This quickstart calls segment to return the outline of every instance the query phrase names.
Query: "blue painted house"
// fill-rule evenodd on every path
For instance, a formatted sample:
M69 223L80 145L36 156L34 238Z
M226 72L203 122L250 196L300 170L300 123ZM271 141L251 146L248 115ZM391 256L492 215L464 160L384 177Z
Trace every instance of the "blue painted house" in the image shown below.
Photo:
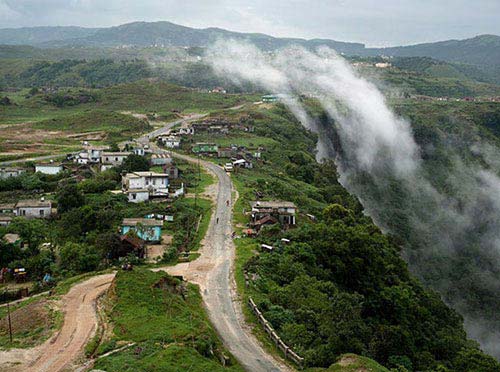
M125 235L131 231L134 231L138 237L145 241L150 242L157 242L161 241L161 230L163 225L163 221L159 221L154 219L138 218L125 218L122 223L121 232L122 235Z

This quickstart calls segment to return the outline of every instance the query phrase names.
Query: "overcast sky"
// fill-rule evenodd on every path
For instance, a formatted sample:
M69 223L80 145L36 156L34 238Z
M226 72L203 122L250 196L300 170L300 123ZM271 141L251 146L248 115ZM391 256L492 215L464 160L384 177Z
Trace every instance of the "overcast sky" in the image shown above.
M485 33L500 35L500 0L255 0L251 1L231 0L0 0L0 28L30 26L63 25L73 25L91 27L106 27L136 21L155 21L164 20L199 28L216 27L245 32L260 32L278 36L313 38L329 38L342 41L354 41L363 42L370 46L387 46L450 39L466 38Z

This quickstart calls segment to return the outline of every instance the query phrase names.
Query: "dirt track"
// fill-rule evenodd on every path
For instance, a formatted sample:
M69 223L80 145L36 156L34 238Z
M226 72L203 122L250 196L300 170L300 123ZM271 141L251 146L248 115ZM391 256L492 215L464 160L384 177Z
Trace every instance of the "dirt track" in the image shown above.
M44 343L32 349L15 349L0 352L0 370L5 371L56 372L69 368L81 356L86 344L93 336L97 327L97 317L95 309L96 300L109 286L115 274L105 274L96 276L75 285L70 290L61 300L61 309L64 314L64 322L60 330Z

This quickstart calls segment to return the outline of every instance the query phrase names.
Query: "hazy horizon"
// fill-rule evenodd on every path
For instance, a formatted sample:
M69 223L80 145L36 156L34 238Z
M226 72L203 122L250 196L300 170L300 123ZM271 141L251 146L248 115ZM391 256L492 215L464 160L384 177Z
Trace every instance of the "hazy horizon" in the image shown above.
M497 18L500 13L500 2L493 0L479 0L474 5L474 12L471 12L470 3L464 0L442 1L437 3L427 0L422 1L417 4L408 0L391 0L381 3L370 0L334 1L277 0L271 4L258 0L251 3L239 0L232 1L188 0L180 4L172 0L145 0L141 2L110 0L104 3L94 0L0 0L0 28L42 27L47 26L110 27L133 22L147 22L166 21L194 28L217 27L237 32L264 33L272 36L310 39L323 38L349 42L359 42L371 47L406 45L454 39L465 39L484 34L500 34L500 23Z

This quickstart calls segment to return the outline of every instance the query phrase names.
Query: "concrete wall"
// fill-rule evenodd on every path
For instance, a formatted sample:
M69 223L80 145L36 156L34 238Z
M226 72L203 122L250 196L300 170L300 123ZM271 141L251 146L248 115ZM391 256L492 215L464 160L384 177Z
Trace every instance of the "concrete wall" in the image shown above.
M52 166L36 165L35 168L35 172L39 172L45 174L53 175L57 174L62 171L62 166Z
M122 226L122 235L123 235L127 234L131 229L137 233L138 237L146 241L160 241L161 239L161 227L157 226L142 226L141 231L140 231L134 226Z
M149 200L149 192L129 192L128 195L128 201L130 202L137 203L144 202L148 200Z
M51 207L21 207L16 210L16 215L19 216L30 218L43 218L47 217L51 215Z

